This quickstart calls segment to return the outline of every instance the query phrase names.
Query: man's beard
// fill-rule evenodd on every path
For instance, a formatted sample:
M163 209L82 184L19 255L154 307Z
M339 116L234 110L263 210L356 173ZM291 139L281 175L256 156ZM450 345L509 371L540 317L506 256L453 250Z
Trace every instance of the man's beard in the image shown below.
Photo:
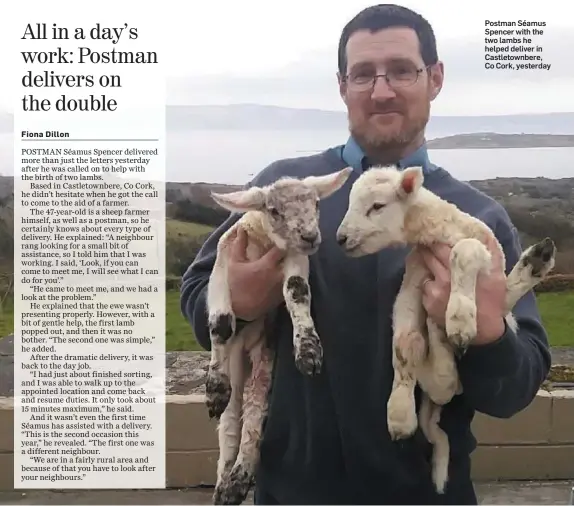
M398 131L386 134L381 134L376 128L371 126L368 121L364 122L359 125L353 125L349 117L349 130L351 134L367 155L375 161L386 162L398 162L397 156L401 156L402 152L416 140L424 130L427 124L428 118L423 117L414 122L405 122L402 127ZM403 120L408 119L403 116Z

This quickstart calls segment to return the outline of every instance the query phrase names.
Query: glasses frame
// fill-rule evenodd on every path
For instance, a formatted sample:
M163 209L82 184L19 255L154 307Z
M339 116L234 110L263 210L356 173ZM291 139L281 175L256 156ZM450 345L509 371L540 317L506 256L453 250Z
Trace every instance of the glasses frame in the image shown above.
M367 83L363 84L357 84L350 80L350 74L345 75L344 79L350 89L357 91L368 91L374 89L376 82L379 78L384 78L386 82L387 86L393 89L399 88L404 88L412 86L417 83L422 72L429 69L432 65L427 65L420 68L415 68L416 75L413 81L410 81L405 84L393 85L391 83L387 73L382 73L373 75Z

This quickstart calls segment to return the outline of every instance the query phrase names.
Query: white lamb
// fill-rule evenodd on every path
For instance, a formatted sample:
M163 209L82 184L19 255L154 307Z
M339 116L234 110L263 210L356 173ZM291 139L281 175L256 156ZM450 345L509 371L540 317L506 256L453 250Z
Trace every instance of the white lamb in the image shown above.
M484 243L494 234L486 224L464 212L423 187L423 175L421 167L412 167L401 171L394 167L375 167L362 174L351 188L348 210L337 232L337 240L349 256L356 257L375 253L388 246L414 246L406 258L405 273L393 310L393 359L394 381L387 407L388 429L393 440L412 436L417 427L417 419L414 392L417 380L424 394L419 415L421 428L433 447L433 479L438 493L443 493L448 479L449 444L446 435L438 425L442 408L454 395L462 393L455 358L464 352L477 333L475 291L477 275L491 269L491 255ZM418 245L429 245L435 242L445 243L453 247L450 258L451 286L444 331L427 316L422 303L422 284L430 275L419 256ZM541 281L554 266L556 249L553 241L548 238L526 249L507 278L506 321L511 328L516 329L516 322L511 312L517 301ZM504 258L502 247L495 241Z
M338 172L321 176L310 176L303 179L283 178L266 187L252 187L246 190L225 194L212 194L213 199L221 206L233 212L246 213L219 239L216 259L208 286L207 302L211 343L211 359L206 387L206 402L210 417L220 418L218 432L220 452L217 469L217 477L214 504L241 504L248 493L259 458L259 446L263 421L267 411L267 396L271 381L273 354L266 340L265 317L250 322L235 335L236 321L231 304L227 275L227 257L230 245L239 226L245 230L248 237L247 256L249 260L257 259L274 245L286 252L282 267L284 277L283 296L293 324L293 340L295 364L303 374L314 375L320 371L323 357L322 347L311 314L311 294L308 282L309 268L309 256L317 251L322 240L319 225L319 201L333 194L347 181L352 169L347 168Z

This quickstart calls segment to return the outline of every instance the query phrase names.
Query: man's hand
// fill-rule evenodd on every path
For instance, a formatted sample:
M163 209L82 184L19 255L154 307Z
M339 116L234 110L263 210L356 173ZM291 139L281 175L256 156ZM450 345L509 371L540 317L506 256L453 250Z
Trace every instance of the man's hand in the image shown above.
M278 306L283 299L282 290L283 274L280 266L284 253L275 246L256 261L249 261L246 257L247 233L240 227L231 248L228 264L228 277L230 288L232 308L237 317L244 320L251 321L263 315L269 310Z
M503 273L503 259L493 240L486 244L493 257L491 275L480 273L477 280L476 289L477 319L477 337L470 343L474 345L487 344L493 342L502 337L505 329L504 318L505 314L506 278ZM430 317L440 326L444 329L446 310L450 293L450 256L451 248L444 244L437 244L427 248L421 248L422 258L431 273L432 279L424 281L423 290L423 304Z

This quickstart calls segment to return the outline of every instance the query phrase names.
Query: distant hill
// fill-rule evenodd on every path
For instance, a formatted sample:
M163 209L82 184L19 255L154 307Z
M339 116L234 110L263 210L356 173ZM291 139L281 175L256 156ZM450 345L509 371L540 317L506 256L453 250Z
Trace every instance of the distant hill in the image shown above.
M557 244L558 250L556 272L574 274L574 178L550 179L542 177L535 178L500 178L468 182L474 186L503 204L519 232L524 246L528 245L547 236L551 237Z
M254 104L236 104L232 105L205 105L171 106L167 107L167 129L172 130L256 130L260 129L287 130L297 129L306 130L340 130L347 131L348 127L347 113L343 111L330 111L315 109L302 109ZM574 113L525 114L492 116L443 116L431 115L428 131L467 133L484 132L554 134L574 134Z
M316 109L293 108L256 104L233 104L229 105L166 105L166 117L167 129L171 131L196 130L256 130L260 129L283 130L301 129L306 130L338 130L347 131L347 116L345 111L332 111ZM574 134L574 112L559 113L502 115L498 116L432 116L429 122L429 131L466 133L483 132L553 134ZM13 132L13 118L11 114L0 112L0 133Z
M469 181L469 183L502 203L520 232L524 246L547 236L553 237L557 244L560 256L556 271L574 273L574 178L553 179L539 178L498 178L487 180ZM216 185L205 182L201 183L172 183L166 184L167 214L170 218L212 226L216 226L226 219L229 213L217 206L210 196L211 191L226 192L238 190L241 186ZM13 177L0 177L0 220L12 215L7 207L12 204L13 184ZM4 242L0 236L0 243Z
M482 149L505 148L559 147L574 147L574 135L554 135L532 134L503 134L491 132L462 134L433 139L428 141L427 145L429 149Z
M166 198L167 202L175 202L178 200L187 200L206 207L219 208L210 196L211 192L218 192L225 193L241 189L241 186L218 184L214 184L202 182L192 183L176 183L168 182L166 185Z
M5 264L12 264L14 245L13 237L14 217L13 178L0 176L0 295L4 284L3 274L7 270L11 270L11 266L7 268Z
M499 178L484 180L470 180L470 184L499 201L504 205L510 208L528 209L534 215L547 213L553 213L553 218L567 220L574 228L574 178L549 179L544 177L528 178L511 178ZM574 242L574 233L570 239Z
M210 195L211 191L225 193L237 190L242 187L236 186L205 183L166 183L166 197L167 205L166 210L167 216L176 219L191 222L199 223L211 226L217 226L225 220L229 213L214 202Z
M471 180L470 184L503 204L520 233L523 244L525 246L550 235L556 242L559 249L559 259L555 270L574 274L574 178L552 179L540 178L498 178L486 180ZM173 204L167 204L173 216L185 220L187 214L189 221L197 221L197 215L208 211L210 220L202 222L217 226L228 214L216 205L209 195L210 191L226 192L239 190L240 186L212 185L205 183L169 183L168 200ZM190 214L194 219L189 219Z
M14 180L12 176L4 176L0 175L0 202L1 202L8 197L13 195L14 187Z

